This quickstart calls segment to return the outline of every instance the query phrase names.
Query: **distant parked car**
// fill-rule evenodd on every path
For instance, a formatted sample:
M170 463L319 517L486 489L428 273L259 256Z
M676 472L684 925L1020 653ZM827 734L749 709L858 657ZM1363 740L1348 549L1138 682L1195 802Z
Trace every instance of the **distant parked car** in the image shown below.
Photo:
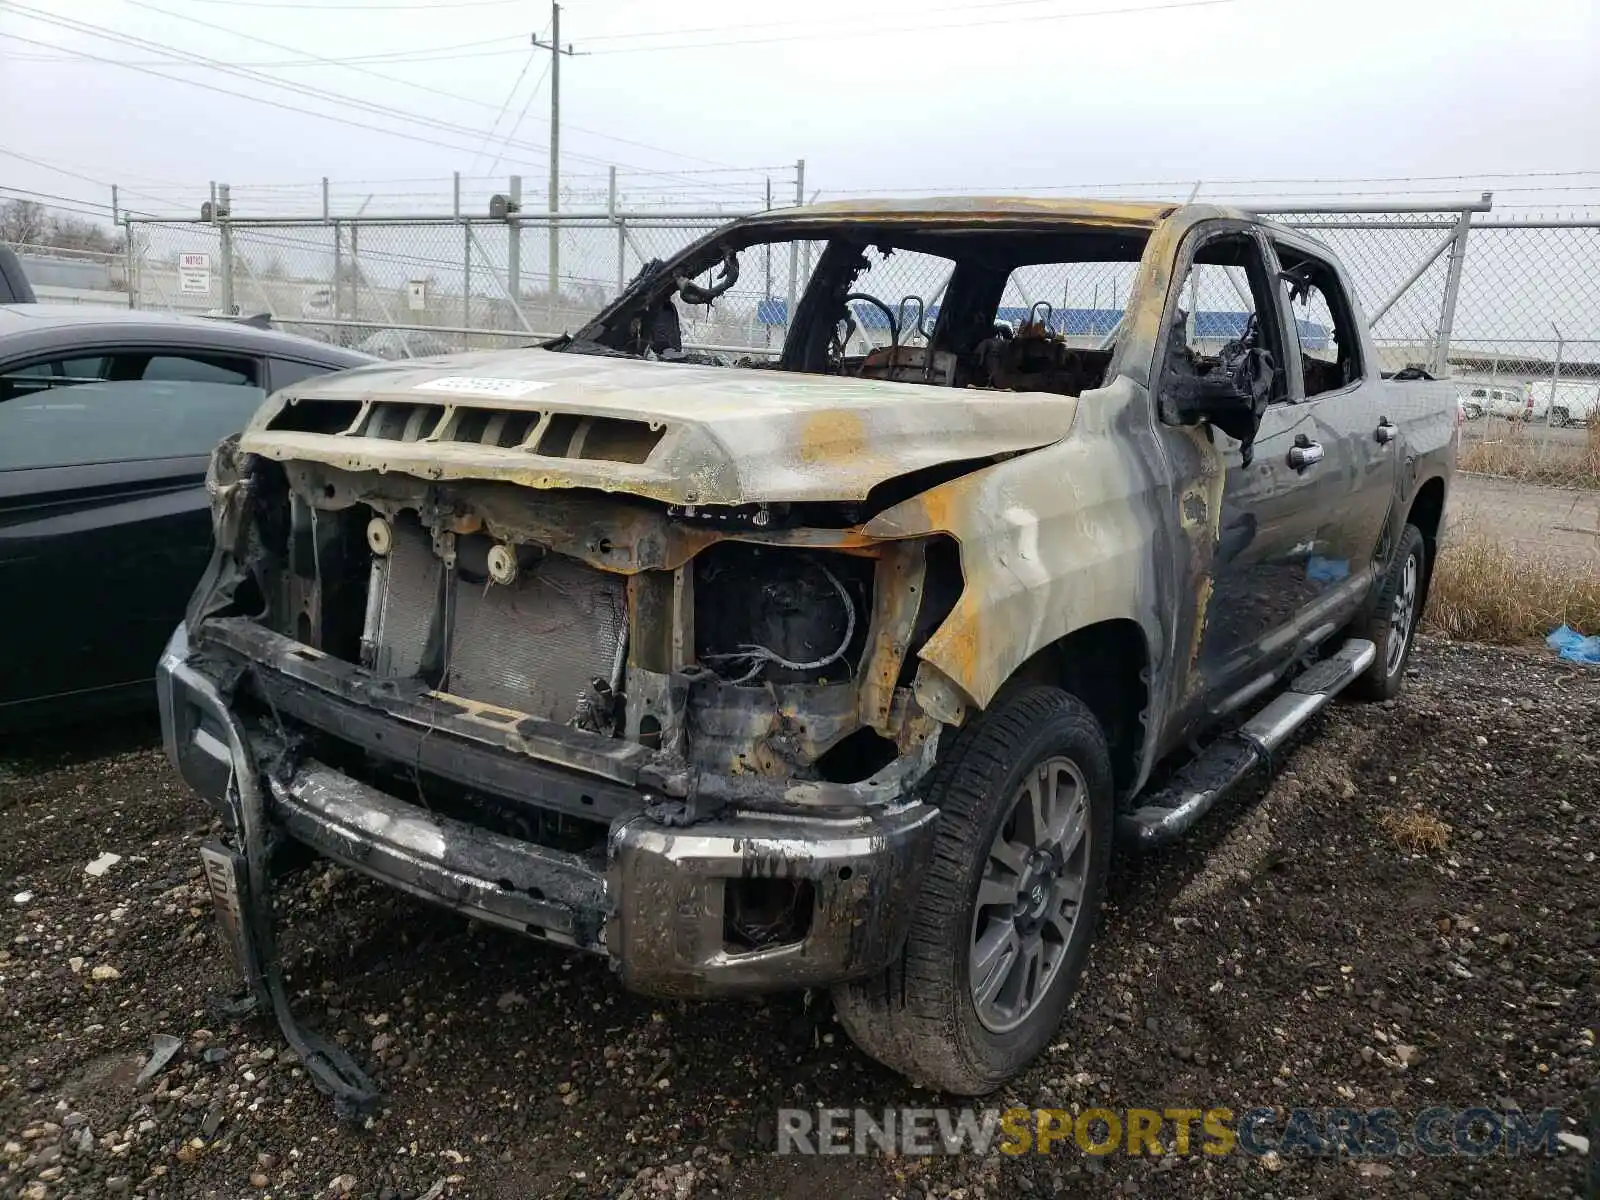
M1527 384L1528 408L1547 418L1551 425L1562 427L1591 423L1600 411L1600 380L1559 380L1554 386L1553 396L1551 380L1540 380Z
M155 662L209 558L212 538L204 474L214 444L242 428L268 393L299 380L372 362L371 357L240 322L36 303L0 306L0 592L7 618L0 626L0 727L152 698Z
M1520 388L1503 386L1473 385L1459 396L1462 415L1469 420L1476 420L1487 414L1513 419L1523 419L1525 415L1525 396Z
M377 331L356 346L360 352L391 360L411 358L426 358L458 352L455 347L439 336L415 330L390 330Z

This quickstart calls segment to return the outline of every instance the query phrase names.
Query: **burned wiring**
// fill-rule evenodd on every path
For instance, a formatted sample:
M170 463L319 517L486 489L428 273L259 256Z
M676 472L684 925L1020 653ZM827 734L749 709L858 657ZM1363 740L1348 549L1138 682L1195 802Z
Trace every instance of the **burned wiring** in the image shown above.
M700 656L708 662L744 662L752 664L745 674L728 681L735 684L748 683L756 678L770 665L793 671L810 671L822 669L844 658L853 640L857 620L855 606L846 588L836 575L825 566L817 564L835 590L844 608L846 620L845 631L839 646L831 653L814 661L807 662L793 661L764 646L747 643L735 650L724 653L708 653Z

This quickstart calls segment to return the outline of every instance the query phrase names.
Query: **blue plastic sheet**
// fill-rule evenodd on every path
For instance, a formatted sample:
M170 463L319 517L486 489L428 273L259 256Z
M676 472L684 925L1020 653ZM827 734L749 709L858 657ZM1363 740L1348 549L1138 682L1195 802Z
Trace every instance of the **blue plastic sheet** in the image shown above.
M1559 656L1566 660L1587 665L1600 665L1600 636L1585 636L1564 624L1549 635L1546 640L1549 647L1558 652Z
M1312 554L1307 561L1306 573L1308 581L1320 583L1334 583L1344 581L1349 576L1349 561L1345 559L1331 559Z

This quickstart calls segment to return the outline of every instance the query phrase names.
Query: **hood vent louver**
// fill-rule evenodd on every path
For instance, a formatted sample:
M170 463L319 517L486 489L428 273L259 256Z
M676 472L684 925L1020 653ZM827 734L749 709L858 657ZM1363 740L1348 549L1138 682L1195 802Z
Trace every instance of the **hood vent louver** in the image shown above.
M521 450L546 457L606 461L637 465L645 463L665 434L665 427L638 420L599 416L409 402L378 401L363 405L359 402L307 399L287 403L266 425L268 431L310 433L412 443L426 441Z

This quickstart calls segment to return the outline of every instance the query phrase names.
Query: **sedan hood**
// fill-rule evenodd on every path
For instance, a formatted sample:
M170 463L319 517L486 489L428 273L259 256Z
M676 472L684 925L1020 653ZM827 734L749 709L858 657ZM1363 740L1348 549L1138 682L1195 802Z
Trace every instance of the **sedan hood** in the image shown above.
M878 484L923 468L1033 449L1065 437L1078 404L1070 397L822 376L755 368L719 368L520 348L372 367L311 379L271 398L246 430L240 449L275 459L315 461L350 470L397 471L429 479L490 479L539 488L592 488L642 495L675 504L733 505L774 502L861 500Z

